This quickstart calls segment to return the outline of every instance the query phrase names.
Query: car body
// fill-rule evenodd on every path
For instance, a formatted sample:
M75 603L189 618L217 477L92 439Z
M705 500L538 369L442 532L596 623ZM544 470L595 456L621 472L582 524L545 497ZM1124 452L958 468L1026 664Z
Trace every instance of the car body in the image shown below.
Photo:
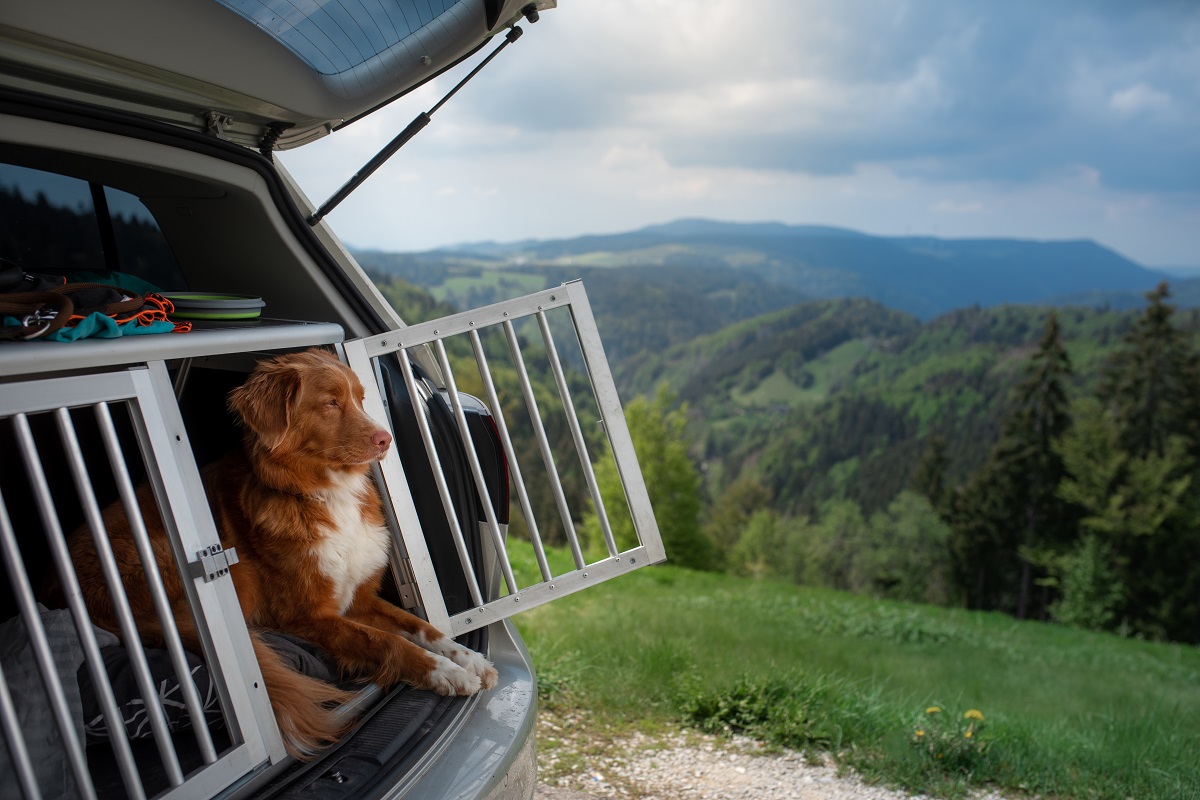
M552 4L490 0L362 0L352 3L227 0L48 1L6 4L0 13L0 304L28 294L3 285L4 274L77 286L85 278L139 297L172 296L179 305L154 333L98 320L109 339L78 326L44 334L40 312L8 317L10 340L0 342L0 448L11 457L0 481L0 667L0 769L15 776L18 796L530 798L535 782L536 676L511 614L665 557L582 286L575 283L443 319L406 326L272 153L327 135L444 72ZM198 481L198 470L240 439L223 399L262 356L311 346L330 347L364 379L368 410L391 427L396 445L377 471L396 542L388 596L491 658L501 674L497 688L465 699L365 685L343 713L359 721L344 740L311 763L296 762L283 752L228 576L237 555L221 551ZM149 652L128 635L119 646L91 628L68 591L65 610L37 606L44 574L68 574L60 543L76 528L96 530L95 511L141 480L153 485L206 647L203 654ZM638 543L601 542L594 558L579 544L570 509L558 503L575 564L564 573L550 572L520 469L529 467L514 440L538 442L538 484L558 485L557 470L525 365L536 324L562 406L602 529L608 528L577 413L598 416L639 532ZM80 705L110 720L132 704L154 706L137 687L117 687L110 655L142 681L180 674L182 657L207 669L209 695L161 703L186 707L185 721L149 722L134 732L83 729ZM503 380L493 381L479 330L506 345L532 434L525 437L505 421ZM507 561L510 495L518 506L542 575L518 584ZM564 376L575 362L588 364L595 404L577 403ZM472 347L482 399L458 391L454 377ZM563 318L581 357L559 361L553 336ZM192 725L187 720L206 715L218 725Z

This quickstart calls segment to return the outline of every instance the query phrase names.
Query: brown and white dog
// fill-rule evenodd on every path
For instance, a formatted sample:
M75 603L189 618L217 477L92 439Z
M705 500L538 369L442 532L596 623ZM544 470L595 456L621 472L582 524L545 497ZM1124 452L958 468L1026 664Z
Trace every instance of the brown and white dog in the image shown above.
M229 404L245 424L244 449L205 468L202 477L223 548L236 548L238 562L229 569L278 723L290 753L305 759L338 737L346 727L326 705L346 700L350 695L332 685L294 671L256 634L256 629L282 630L316 643L332 656L345 676L370 680L385 687L402 682L447 695L466 695L495 686L497 672L484 657L458 645L429 624L378 597L390 547L379 496L368 466L384 457L392 437L363 411L363 387L352 371L327 351L313 350L265 360L229 398ZM105 522L139 632L148 645L161 642L161 632L123 509L118 502L104 511ZM152 494L143 486L138 496L169 599L186 648L199 647L185 596ZM120 632L89 535L74 535L70 548L90 614L96 625Z

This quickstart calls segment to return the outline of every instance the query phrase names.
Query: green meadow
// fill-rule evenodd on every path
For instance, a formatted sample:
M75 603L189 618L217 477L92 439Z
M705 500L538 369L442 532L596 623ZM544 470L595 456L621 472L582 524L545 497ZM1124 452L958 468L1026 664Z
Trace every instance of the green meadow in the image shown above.
M608 726L655 730L684 724L712 734L742 733L779 747L826 752L872 781L949 798L977 789L1059 798L1200 798L1200 649L1079 631L1059 625L1018 621L1006 616L879 600L850 594L661 566L642 570L521 615L516 620L538 667L542 706L563 712L580 711ZM521 584L535 580L527 546L512 544Z

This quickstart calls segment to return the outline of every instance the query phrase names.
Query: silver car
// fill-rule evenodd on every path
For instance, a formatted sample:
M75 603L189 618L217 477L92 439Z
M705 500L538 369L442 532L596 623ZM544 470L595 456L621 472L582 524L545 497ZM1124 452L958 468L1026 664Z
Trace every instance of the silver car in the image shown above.
M4 797L530 798L535 780L536 683L531 662L510 616L666 557L582 283L575 282L441 319L406 325L325 222L325 213L430 119L423 114L341 191L320 205L307 199L272 154L328 135L464 61L478 60L513 41L553 0L41 0L0 5L0 614L0 772ZM387 596L493 660L501 676L494 690L454 699L407 687L360 686L341 712L355 723L349 734L313 761L295 761L284 750L232 585L238 554L221 549L197 471L240 441L224 399L263 356L310 347L328 347L356 371L367 390L366 409L389 426L396 444L376 471L394 542ZM143 481L152 486L204 650L191 654L169 637L163 649L143 648L131 619L116 633L95 628L87 617L64 541L76 529L105 542L99 508L127 500ZM302 641L286 641L298 666L320 676L323 657ZM613 461L621 484L618 504L597 479L593 463ZM633 519L634 539L608 523L617 514ZM43 591L51 578L64 589L57 604ZM157 576L147 573L147 593L162 602ZM117 581L108 588L118 605L125 592Z

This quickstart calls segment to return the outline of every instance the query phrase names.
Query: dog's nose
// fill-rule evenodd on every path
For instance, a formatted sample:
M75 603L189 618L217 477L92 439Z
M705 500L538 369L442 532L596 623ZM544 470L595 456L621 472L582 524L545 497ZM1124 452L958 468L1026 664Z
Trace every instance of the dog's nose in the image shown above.
M372 436L372 442L381 453L386 452L391 443L392 439L391 435L386 431L382 429L377 429Z

